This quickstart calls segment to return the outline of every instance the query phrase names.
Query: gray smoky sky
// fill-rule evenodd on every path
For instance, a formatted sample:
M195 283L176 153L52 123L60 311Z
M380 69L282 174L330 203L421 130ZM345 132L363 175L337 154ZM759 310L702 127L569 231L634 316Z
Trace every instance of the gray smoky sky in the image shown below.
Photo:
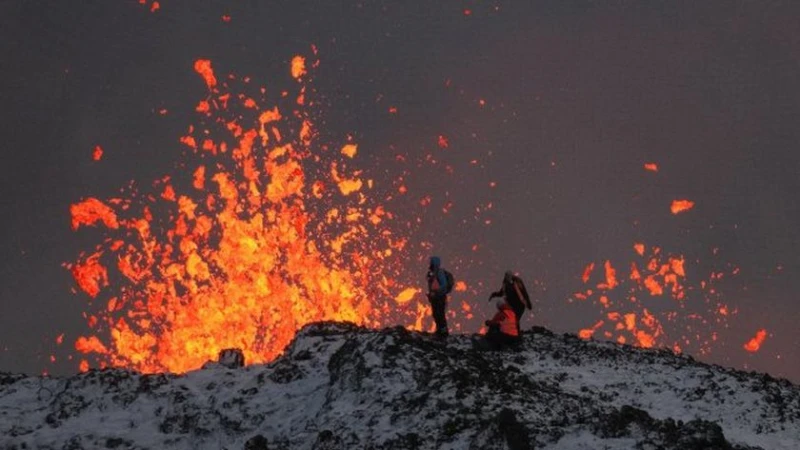
M3 175L0 179L3 211L0 275L0 371L71 373L78 364L66 358L76 337L86 333L87 296L73 293L74 281L63 265L98 243L98 234L71 231L69 205L89 196L109 198L130 180L152 181L175 169L177 139L192 121L194 106L206 88L191 68L196 58L209 58L220 73L246 74L266 84L284 74L290 58L316 44L321 61L314 84L326 107L321 132L334 137L352 135L359 144L362 167L387 187L397 173L396 153L418 162L431 154L453 168L452 175L438 166L414 166L405 176L409 201L392 206L400 217L420 217L412 248L422 278L428 253L439 253L458 276L481 294L459 294L477 309L470 333L492 312L485 300L508 268L519 272L533 293L535 308L525 325L540 324L559 332L575 332L602 317L601 309L566 302L584 286L580 278L586 264L611 260L624 278L631 261L633 242L643 242L686 257L687 282L697 284L711 272L739 270L719 285L722 300L737 312L720 331L714 351L700 359L800 381L799 279L800 105L800 5L795 2L602 2L576 1L530 2L270 2L162 1L156 13L134 0L22 1L0 3ZM763 327L770 334L758 353L746 353L741 346ZM669 214L671 200L692 199L697 205L684 215ZM90 157L96 144L107 152L99 164ZM433 203L421 212L417 200L427 194ZM450 141L446 152L436 145L440 134ZM658 163L657 174L642 169L645 162ZM475 205L493 204L476 219ZM58 349L54 341L63 332L66 342ZM433 243L430 252L419 243Z

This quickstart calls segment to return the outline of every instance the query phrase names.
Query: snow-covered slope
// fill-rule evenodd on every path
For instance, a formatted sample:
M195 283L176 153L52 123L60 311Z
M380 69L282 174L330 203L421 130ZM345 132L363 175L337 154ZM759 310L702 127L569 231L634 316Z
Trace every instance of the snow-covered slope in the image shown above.
M107 448L168 449L449 449L632 449L726 449L731 448L800 449L800 387L784 380L703 364L667 351L637 349L608 343L582 341L573 335L555 335L541 328L525 332L523 349L513 352L482 352L473 350L469 336L452 336L444 344L428 335L397 328L375 331L344 324L324 323L306 326L280 359L271 364L232 369L217 365L183 375L143 375L120 370L93 371L68 378L42 378L0 373L0 449L50 448L55 449Z

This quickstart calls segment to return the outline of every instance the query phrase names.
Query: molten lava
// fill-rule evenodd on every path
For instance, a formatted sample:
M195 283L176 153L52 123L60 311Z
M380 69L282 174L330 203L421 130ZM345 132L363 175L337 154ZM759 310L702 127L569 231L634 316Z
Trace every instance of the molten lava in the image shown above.
M664 255L659 247L648 248L644 243L637 242L632 246L635 254L627 276L620 279L611 261L605 261L602 277L595 277L595 263L589 263L583 271L581 279L587 288L572 295L582 303L594 303L605 318L590 327L579 330L579 336L585 339L591 338L601 332L604 338L644 347L667 346L678 352L685 348L692 348L701 354L710 352L717 335L717 327L726 327L728 318L736 312L720 301L719 294L714 288L714 282L722 277L722 273L712 273L707 281L701 281L699 288L686 282L685 259L680 255ZM689 301L692 313L686 311ZM700 291L689 296L690 291Z
M674 200L671 205L671 210L672 214L677 214L688 211L694 207L695 203L689 200Z
M767 331L764 329L760 329L753 338L743 345L743 348L747 351L753 353L758 352L761 346L766 339L767 335Z
M297 92L288 106L271 105L263 86L254 97L238 91L253 91L248 78L217 77L210 60L198 59L193 67L208 87L208 94L195 108L200 118L180 140L185 149L180 171L156 181L152 194L132 187L119 198L103 200L87 198L71 206L72 228L101 225L106 236L96 249L83 253L76 262L67 264L79 288L102 306L86 317L95 334L77 339L75 349L95 359L100 366L113 365L148 372L183 372L197 368L226 348L241 347L248 363L267 362L279 355L300 327L312 321L337 320L372 326L387 324L390 310L393 323L412 323L420 329L428 307L422 302L411 302L418 290L405 286L403 253L407 240L390 228L394 215L368 195L375 182L349 165L358 155L355 142L340 143L338 151L321 142L307 108L309 66L303 56L293 57L289 72ZM86 358L79 363L82 371L90 367Z
M160 3L157 1L151 1L150 4L149 10L154 13L160 9ZM147 5L148 1L146 0L138 0L139 4L142 5Z

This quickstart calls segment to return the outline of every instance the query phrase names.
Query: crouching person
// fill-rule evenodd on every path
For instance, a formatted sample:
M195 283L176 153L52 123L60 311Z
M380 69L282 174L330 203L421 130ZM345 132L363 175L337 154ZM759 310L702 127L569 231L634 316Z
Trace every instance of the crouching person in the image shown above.
M519 331L517 316L511 307L504 301L500 300L497 304L498 311L492 319L485 322L488 330L485 336L486 341L491 348L499 350L518 346L521 341Z

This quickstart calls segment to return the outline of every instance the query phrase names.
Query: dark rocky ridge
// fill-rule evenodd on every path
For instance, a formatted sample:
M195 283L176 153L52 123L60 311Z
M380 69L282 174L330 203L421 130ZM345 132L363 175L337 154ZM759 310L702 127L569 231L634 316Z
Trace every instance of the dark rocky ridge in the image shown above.
M453 336L446 342L398 327L377 331L340 323L318 323L304 327L282 357L271 364L232 369L216 364L182 376L165 374L145 375L122 370L98 370L62 379L30 377L0 373L0 448L78 449L82 448L371 449L412 449L443 448L508 449L574 448L709 449L800 448L800 388L785 380L708 365L666 350L645 350L615 344L581 340L572 334L557 335L538 327L524 333L523 348L513 352L478 352L470 346L470 336Z

